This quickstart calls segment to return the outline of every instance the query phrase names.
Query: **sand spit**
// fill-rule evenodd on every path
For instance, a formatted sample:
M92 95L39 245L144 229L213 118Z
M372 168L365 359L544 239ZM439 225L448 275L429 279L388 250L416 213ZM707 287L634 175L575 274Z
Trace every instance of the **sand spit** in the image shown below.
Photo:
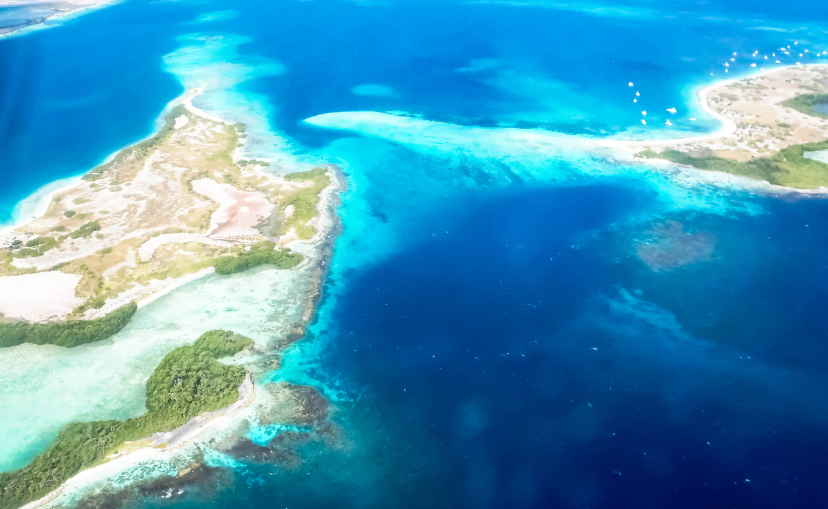
M715 132L671 139L631 140L573 135L539 129L523 129L508 127L463 126L401 114L397 112L351 111L322 114L306 119L305 123L329 129L345 130L422 149L448 152L459 148L484 155L518 159L532 153L551 161L564 155L569 160L575 159L603 161L672 170L683 169L690 173L705 173L697 179L727 187L758 188L770 194L787 192L802 193L813 196L824 192L771 184L754 178L695 168L665 161L635 157L645 150L663 151L670 149L704 157L711 156L742 162L761 157L772 157L782 149L794 145L825 140L828 129L828 120L806 114L780 104L801 94L828 93L828 64L810 64L762 71L745 77L716 82L698 91L699 106L722 124ZM595 165L588 165L578 171L595 174L611 174Z

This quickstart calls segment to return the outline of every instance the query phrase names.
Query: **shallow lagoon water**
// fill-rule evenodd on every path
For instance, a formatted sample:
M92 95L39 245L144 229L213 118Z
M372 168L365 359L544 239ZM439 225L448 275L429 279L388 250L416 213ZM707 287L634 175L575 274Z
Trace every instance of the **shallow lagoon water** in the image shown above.
M0 362L6 367L0 378L0 425L6 438L0 444L0 470L19 468L44 449L66 423L76 421L123 419L144 413L145 384L149 376L164 356L175 347L191 343L204 332L214 329L229 329L250 336L261 349L282 337L283 332L303 315L305 302L300 292L309 282L305 271L256 270L244 277L211 275L180 288L139 310L132 322L121 332L108 340L67 350L60 347L25 345L0 350Z
M326 160L341 165L350 183L339 212L344 227L318 316L308 336L285 353L284 367L266 378L316 385L340 408L334 418L344 431L344 446L305 445L298 470L207 456L233 470L235 481L210 503L215 506L354 507L665 507L811 507L821 505L825 411L825 323L818 309L828 285L821 260L826 246L825 201L805 198L783 201L757 196L734 183L714 184L700 176L616 166L579 145L573 135L658 137L710 130L717 124L695 108L692 90L725 76L720 65L732 52L769 51L795 39L823 48L818 5L805 22L771 3L556 7L540 2L517 5L441 3L436 17L433 3L277 2L150 3L131 0L40 32L0 42L0 59L40 84L29 111L4 108L4 148L4 211L46 182L81 172L150 131L159 112L188 86L208 89L194 103L212 113L251 123L251 153L274 161L274 172ZM107 349L127 350L128 377L96 394L97 380L73 376L73 353L36 366L47 382L27 402L34 407L57 393L83 396L47 406L53 418L28 414L32 424L2 424L32 445L3 452L6 469L35 454L65 421L130 416L142 411L142 382L167 350L214 326L237 328L264 342L284 287L241 275L245 290L234 294L220 279L206 279L140 311L135 323L115 341L88 348L98 362L107 360ZM666 221L680 222L684 234L714 239L711 256L694 258L680 236L666 243L674 269L653 271L637 250ZM544 148L503 138L501 129L513 127L559 140ZM640 109L663 121L670 106L678 109L675 129L639 127ZM194 490L172 500L148 497L141 506L204 505ZM204 315L189 312L202 301L176 297L206 293L222 298ZM20 105L19 79L6 78L2 103ZM363 111L395 120L390 124L365 123ZM727 76L750 72L750 60L740 61ZM154 332L144 351L126 348L148 338L144 325ZM39 57L35 73L19 63L32 54ZM259 442L280 430L253 430ZM163 331L169 321L183 328Z

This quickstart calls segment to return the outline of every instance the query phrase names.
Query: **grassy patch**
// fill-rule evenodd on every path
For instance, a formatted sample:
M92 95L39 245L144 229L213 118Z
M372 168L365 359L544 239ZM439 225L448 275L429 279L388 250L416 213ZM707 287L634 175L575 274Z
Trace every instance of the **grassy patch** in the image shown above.
M287 248L280 250L276 250L273 242L267 241L252 245L249 251L242 251L236 256L227 256L216 259L215 264L215 271L219 274L231 274L244 271L257 266L268 264L274 265L281 269L287 269L292 268L299 264L303 259L302 255L293 252Z
M146 414L123 421L112 420L70 424L64 427L48 449L23 468L15 471L0 473L0 509L14 509L46 495L78 472L99 463L125 443L147 437L156 432L170 431L188 422L192 417L230 405L238 400L238 389L247 374L243 368L220 363L217 359L234 354L253 344L251 339L226 331L210 331L202 336L191 346L182 346L167 354L146 383Z
M60 242L59 240L48 236L43 237L38 237L30 240L25 243L25 247L18 249L13 252L14 257L19 258L43 256L41 255L47 251L56 247Z
M322 190L332 183L325 168L318 167L309 171L289 174L284 177L286 181L311 181L314 185L296 191L281 203L285 206L293 205L294 211L291 217L285 219L282 234L287 233L291 227L294 228L299 238L305 240L312 238L316 231L314 227L307 224L317 213L317 208Z
M84 238L91 236L95 232L101 230L100 224L96 221L92 221L83 225L79 228L73 232L69 234L69 237L73 239Z
M792 98L779 103L783 106L789 107L805 114L821 118L828 119L828 115L816 111L813 107L818 104L828 104L828 94L804 94Z
M100 318L92 320L76 320L63 322L41 323L18 322L8 323L0 323L0 348L15 346L23 343L44 344L50 344L66 347L73 347L88 343L106 339L123 329L137 310L137 305L132 302Z
M775 185L801 189L813 189L822 186L828 187L828 164L804 157L804 152L824 150L828 149L828 140L821 142L790 146L769 157L758 158L743 162L713 156L703 157L694 157L679 151L667 150L660 154L649 149L636 155L640 157L661 159L705 170L718 171L765 181Z
M253 159L248 160L242 159L238 161L238 165L243 166L251 165L270 166L270 163L264 161Z

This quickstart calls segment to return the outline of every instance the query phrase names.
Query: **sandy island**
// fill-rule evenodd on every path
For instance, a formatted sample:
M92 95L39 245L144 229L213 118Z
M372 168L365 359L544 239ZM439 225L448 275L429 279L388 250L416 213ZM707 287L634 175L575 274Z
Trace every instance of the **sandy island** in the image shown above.
M86 174L82 179L49 193L35 208L40 216L0 235L0 289L0 311L4 319L45 320L99 317L131 301L149 300L210 272L211 260L241 251L253 244L268 240L280 247L296 240L307 240L315 234L318 217L296 217L294 201L324 198L324 188L331 185L333 172L325 169L309 175L307 180L280 177L267 170L267 162L241 159L245 137L243 125L227 123L192 106L192 98L201 91L193 90L171 107L161 132L116 154L110 161ZM47 296L41 311L33 300L33 295ZM72 277L76 283L72 292L65 288Z

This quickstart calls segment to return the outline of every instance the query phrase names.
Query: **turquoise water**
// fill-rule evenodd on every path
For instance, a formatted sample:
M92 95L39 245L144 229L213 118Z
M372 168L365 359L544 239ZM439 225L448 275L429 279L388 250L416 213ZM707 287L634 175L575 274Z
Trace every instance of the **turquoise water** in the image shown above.
M824 505L825 403L826 324L821 308L828 286L823 260L827 241L825 201L793 195L784 200L758 196L732 181L714 182L692 172L670 173L617 164L594 153L585 139L604 136L658 138L707 132L718 125L694 105L695 89L766 65L760 55L796 41L816 53L825 50L828 7L808 4L808 13L767 2L631 2L624 6L599 4L416 2L327 2L124 2L53 28L0 42L3 67L0 166L9 185L0 188L1 220L10 220L15 203L50 180L78 174L151 131L159 112L186 88L205 88L195 105L250 126L252 155L272 161L275 172L286 172L322 161L339 164L350 183L339 212L343 224L325 294L308 337L288 350L282 367L267 378L314 385L334 402L343 442L336 446L314 441L293 446L301 467L209 452L210 461L233 472L209 503L221 507L816 507ZM275 290L263 284L258 294L228 299L215 323L265 322L273 307L251 305ZM205 505L195 487L170 500L150 493L132 506ZM116 409L80 399L71 416L114 417ZM253 427L247 438L258 444L280 440L297 430ZM149 307L138 319L160 325L168 316ZM739 55L726 75L721 64L735 52ZM133 390L132 411L140 408L140 391ZM648 110L648 127L640 125L641 110Z

